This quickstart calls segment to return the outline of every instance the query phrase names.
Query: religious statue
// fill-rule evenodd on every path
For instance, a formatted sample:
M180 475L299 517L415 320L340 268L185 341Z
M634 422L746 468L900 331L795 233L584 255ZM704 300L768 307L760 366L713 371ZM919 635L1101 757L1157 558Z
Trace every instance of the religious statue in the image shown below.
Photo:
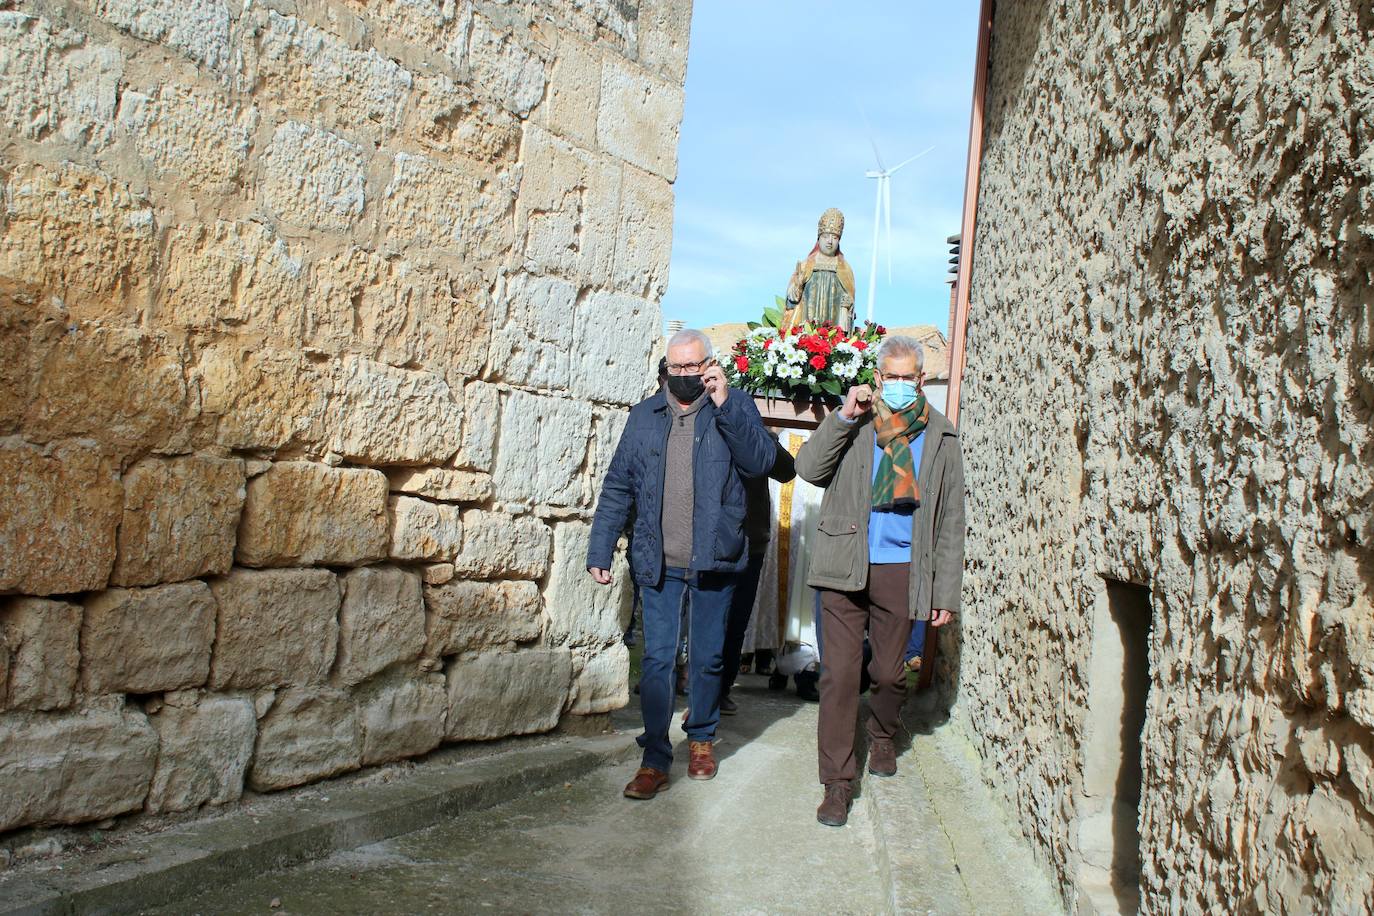
M831 322L846 330L852 329L854 321L855 283L853 271L839 248L845 218L839 209L832 208L825 211L819 219L816 245L806 259L798 263L787 288L787 300L790 307L784 318L783 327L787 329L797 324Z

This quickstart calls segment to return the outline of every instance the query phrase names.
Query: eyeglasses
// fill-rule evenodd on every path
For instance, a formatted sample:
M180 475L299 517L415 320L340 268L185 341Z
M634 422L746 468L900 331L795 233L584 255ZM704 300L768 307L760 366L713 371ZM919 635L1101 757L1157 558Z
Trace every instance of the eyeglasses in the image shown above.
M882 379L886 381L902 381L917 382L921 379L921 374L889 374L880 372Z
M668 373L672 375L692 375L699 374L716 362L712 357L700 362L686 363L678 364L668 363L667 366Z

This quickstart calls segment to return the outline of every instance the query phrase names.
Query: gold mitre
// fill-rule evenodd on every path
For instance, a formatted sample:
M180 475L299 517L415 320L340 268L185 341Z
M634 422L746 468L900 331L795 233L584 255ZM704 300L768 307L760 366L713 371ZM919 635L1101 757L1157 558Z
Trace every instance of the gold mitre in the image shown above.
M844 226L844 215L838 208L829 208L821 216L818 223L818 235L828 233L834 234L838 237L842 235Z

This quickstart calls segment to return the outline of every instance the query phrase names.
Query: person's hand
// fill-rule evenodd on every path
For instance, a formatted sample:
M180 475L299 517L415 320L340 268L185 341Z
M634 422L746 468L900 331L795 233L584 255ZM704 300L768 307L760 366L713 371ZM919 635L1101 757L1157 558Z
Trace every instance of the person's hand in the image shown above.
M713 403L718 407L723 406L728 396L728 384L723 369L717 364L712 364L702 374L702 382Z
M606 569L592 567L588 567L588 571L596 582L601 585L609 585L612 581L612 576L610 571Z
M947 609L933 609L931 618L929 622L931 626L938 627L942 626L950 622L953 616L952 612Z
M871 409L873 394L872 388L868 385L857 385L848 389L841 412L845 419L852 421Z

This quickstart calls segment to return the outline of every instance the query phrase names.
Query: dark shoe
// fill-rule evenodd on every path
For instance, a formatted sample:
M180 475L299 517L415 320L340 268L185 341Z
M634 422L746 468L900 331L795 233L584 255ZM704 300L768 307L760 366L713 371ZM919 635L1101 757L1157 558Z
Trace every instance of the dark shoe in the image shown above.
M881 777L888 777L895 776L897 772L897 763L894 743L889 739L870 738L867 768L869 773Z
M752 666L754 657L753 653L743 653L741 657L739 673L744 674L750 673Z
M733 715L737 714L738 708L738 704L727 696L721 696L719 703L719 709L721 714L726 715Z
M655 768L643 767L637 771L635 776L625 788L623 793L626 798L645 800L654 798L658 793L667 789L669 784L669 774Z
M817 821L825 826L840 827L846 824L852 797L852 788L848 782L838 782L825 785L824 799L817 810Z
M688 774L690 778L697 780L709 780L715 776L718 768L714 757L712 741L689 741L689 759Z
M819 695L817 687L819 676L814 672L799 672L794 678L798 697L808 701L819 701Z
M774 672L769 677L769 681L768 685L770 690L782 690L786 688L788 678L784 675Z

